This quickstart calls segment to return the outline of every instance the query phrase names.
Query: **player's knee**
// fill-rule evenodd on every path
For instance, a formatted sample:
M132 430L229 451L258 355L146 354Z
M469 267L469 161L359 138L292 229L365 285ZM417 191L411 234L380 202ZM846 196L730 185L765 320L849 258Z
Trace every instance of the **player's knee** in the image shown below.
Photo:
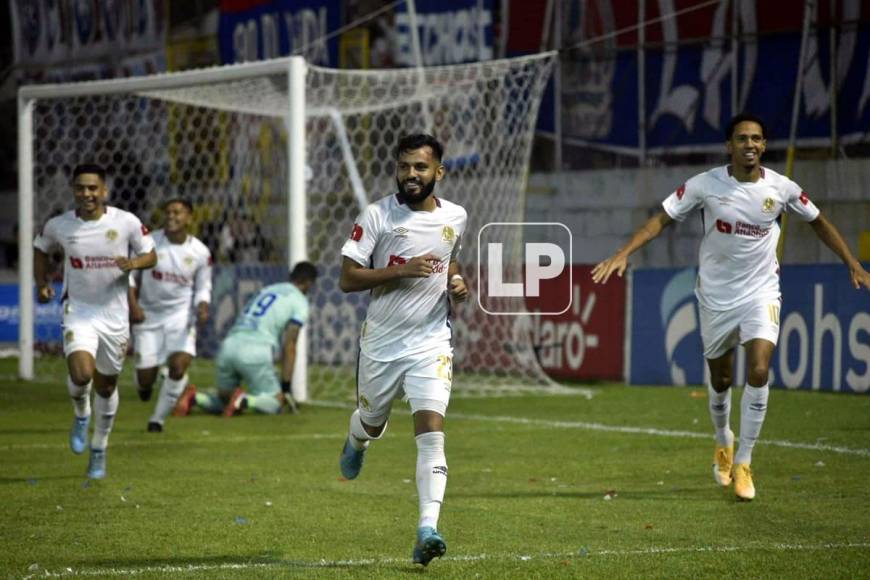
M104 398L109 398L116 389L117 377L108 377L97 375L94 380L94 389L98 395Z
M70 378L75 385L81 387L86 386L93 378L93 372L87 369L75 368L69 369L69 374Z
M733 381L733 377L731 373L721 373L716 376L711 378L711 384L714 390L721 393L728 389L732 385Z
M748 380L749 384L756 387L760 387L767 383L769 371L768 365L759 363L750 367L748 374Z
M136 386L142 388L148 388L152 387L156 379L156 372L141 371L137 371L135 375L136 381Z

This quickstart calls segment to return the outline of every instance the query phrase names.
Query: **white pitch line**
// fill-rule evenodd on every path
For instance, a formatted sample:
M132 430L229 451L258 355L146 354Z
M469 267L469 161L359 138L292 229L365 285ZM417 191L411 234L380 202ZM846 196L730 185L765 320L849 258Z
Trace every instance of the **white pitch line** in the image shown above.
M712 439L712 433L707 433L679 430L671 430L645 427L608 425L600 423L538 419L522 417L485 415L458 413L450 413L447 418L477 421L507 423L539 427L586 430L639 435L648 435L664 437L700 439ZM758 444L805 450L826 451L840 454L870 457L870 449L836 446L817 443L805 443L782 440L772 440L758 439ZM342 408L354 408L352 404L317 401L309 404L325 407ZM406 409L393 410L393 414L411 414Z
M448 418L464 420L515 424L536 427L563 429L573 429L650 436L696 439L712 439L710 433L631 426L620 426L589 422L545 420L522 417L481 415L477 414L451 413ZM216 444L273 441L297 439L343 439L346 433L332 433L328 434L302 434L244 437L224 437L190 438L175 440L136 440L113 442L112 447L138 447L160 445ZM783 440L772 440L758 439L758 444L794 449L829 452L862 457L870 457L870 449L845 447L816 443L806 443ZM35 449L65 449L68 445L61 443L14 444L0 445L0 452L5 451ZM321 401L310 401L309 405L330 408L353 409L353 404ZM410 411L403 409L395 409L392 414L410 415Z
M506 554L468 554L441 558L446 562L462 562L503 561L523 562L570 558L576 559L684 554L733 553L760 551L771 552L848 550L870 548L870 543L864 542L846 543L800 544L761 544L742 546L711 546L659 547L631 550L598 550L583 548L569 552L554 553ZM226 570L299 569L343 568L404 564L411 565L407 558L380 557L374 558L339 560L289 560L269 562L230 562L215 564L163 565L120 568L99 567L75 569L68 567L56 572L45 569L33 570L34 574L24 578L37 577L93 576L132 576L151 573L161 573L166 574L192 572L206 572Z
M499 422L545 427L586 430L667 437L702 439L713 439L712 433L627 426L618 426L586 422L557 421L504 416L469 415L460 413L453 413L449 417L471 420ZM825 451L848 455L855 455L865 457L870 457L870 449L845 447L813 443L803 443L784 440L772 440L758 439L757 444L769 445L797 449Z

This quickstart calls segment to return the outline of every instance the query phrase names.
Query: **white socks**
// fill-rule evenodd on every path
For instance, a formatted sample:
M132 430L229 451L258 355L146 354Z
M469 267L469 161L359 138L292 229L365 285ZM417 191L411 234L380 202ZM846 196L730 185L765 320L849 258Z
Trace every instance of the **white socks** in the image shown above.
M154 412L150 419L151 422L156 422L162 425L167 417L173 410L188 381L188 376L186 373L180 380L173 380L167 375L164 380L162 385Z
M350 419L349 430L350 435L349 440L352 447L357 450L362 450L367 449L370 440L380 439L386 431L387 424L385 423L379 437L373 437L365 431L358 408L352 414Z
M732 446L734 439L734 435L730 428L731 394L732 389L730 387L725 391L721 393L716 391L708 383L708 404L710 416L715 429L715 436L717 444L721 446Z
M428 432L416 436L417 453L416 480L419 500L420 512L419 527L428 526L436 529L447 482L447 465L444 450L445 434L441 432Z
M97 393L94 400L94 413L95 417L94 430L91 442L92 449L104 450L107 445L108 437L113 425L119 402L118 390L116 387L109 398L105 398Z
M744 388L741 404L740 437L740 443L734 459L735 464L750 464L753 447L760 434L766 413L769 394L769 384L759 387L753 387L747 384Z
M90 416L91 412L90 396L92 381L82 386L76 385L68 375L67 380L68 391L72 400L76 417L82 418Z

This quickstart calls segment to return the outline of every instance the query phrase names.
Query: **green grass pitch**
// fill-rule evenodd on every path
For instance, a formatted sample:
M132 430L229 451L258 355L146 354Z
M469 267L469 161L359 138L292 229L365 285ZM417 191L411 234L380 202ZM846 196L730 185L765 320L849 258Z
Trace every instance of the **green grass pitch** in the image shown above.
M447 417L447 453L450 475L440 526L449 546L446 558L432 562L424 573L432 578L870 578L870 397L773 390L766 424L753 458L758 497L751 503L737 503L731 490L717 489L711 478L712 439L704 390L685 388L647 388L601 385L592 399L567 396L454 399ZM414 475L416 454L407 407L398 403L385 439L374 443L358 481L342 481L336 464L350 412L345 403L306 406L299 416L219 418L201 415L169 419L164 434L144 432L153 403L138 402L127 369L121 385L121 405L108 452L108 479L88 483L84 475L88 456L73 456L66 445L72 413L59 360L38 363L39 380L28 384L15 379L16 360L0 360L0 578L85 576L95 578L413 578L422 573L409 562L417 515ZM210 385L213 372L208 361L197 361L191 375L197 385ZM736 431L740 391L733 397L732 423Z

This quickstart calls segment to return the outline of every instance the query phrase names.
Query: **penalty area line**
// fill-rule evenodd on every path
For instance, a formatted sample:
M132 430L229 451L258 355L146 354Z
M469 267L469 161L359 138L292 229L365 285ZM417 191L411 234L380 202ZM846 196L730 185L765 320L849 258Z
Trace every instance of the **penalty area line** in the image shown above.
M563 429L573 429L650 436L712 440L713 436L712 432L706 433L681 430L672 430L646 427L609 425L600 423L576 421L563 421L510 416L505 416L458 413L448 413L448 419L515 424L528 426ZM823 451L855 456L870 457L870 449L845 447L818 443L806 443L783 440L774 440L758 439L757 444L804 450ZM353 404L321 401L313 401L308 404L325 407L354 409ZM403 409L396 410L392 413L409 415L410 411Z
M450 418L508 423L556 428L585 430L678 438L713 439L712 433L629 426L618 426L587 422L559 421L506 416L471 415L459 413L453 413ZM757 444L804 450L826 451L840 454L870 457L870 449L862 448L854 448L815 443L805 443L782 440L774 440L758 439Z
M441 559L446 562L470 563L492 561L532 562L559 559L583 559L656 556L680 554L707 554L752 552L839 551L870 548L870 543L864 542L847 543L787 544L780 543L739 546L712 546L652 547L643 549L611 550L596 550L583 547L572 551L560 552L489 554L471 554L445 557ZM251 561L241 562L175 564L129 567L64 568L54 571L47 569L32 570L33 574L24 578L40 577L98 576L103 577L199 572L256 570L354 568L385 565L411 564L408 558L380 557L374 558L335 560L280 560L264 562Z

